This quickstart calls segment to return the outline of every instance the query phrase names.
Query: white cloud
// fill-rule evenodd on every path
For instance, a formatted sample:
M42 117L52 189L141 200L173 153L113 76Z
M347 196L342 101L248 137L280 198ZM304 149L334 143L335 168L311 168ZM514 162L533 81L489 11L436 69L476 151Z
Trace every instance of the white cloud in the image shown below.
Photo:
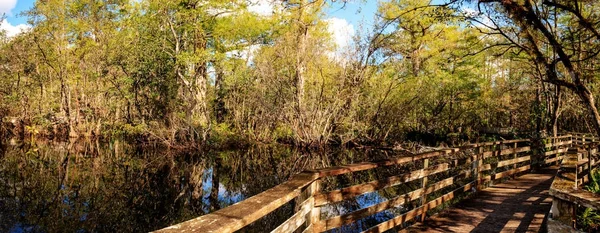
M0 0L0 15L7 14L7 15L11 15L11 10L16 6L17 0Z
M272 16L275 8L275 5L274 0L248 0L248 5L247 9L248 11L256 14L262 16ZM211 8L207 10L210 14L214 15L218 15L219 17L223 17L230 16L235 13L229 12L225 9L213 8Z
M13 26L5 19L6 20L1 21L0 24L0 31L4 31L7 33L6 34L9 38L17 35L22 32L24 32L30 29L30 26L25 24L21 24Z
M343 49L350 45L355 34L355 30L353 25L349 23L344 19L336 18L330 18L325 20L328 24L328 30L331 34L336 45L338 49Z
M236 50L225 53L227 57L242 59L246 60L248 64L249 65L253 63L255 53L264 45L254 44L256 45L251 45L244 48L240 50Z
M348 49L351 45L355 34L356 33L353 25L349 23L344 19L336 18L335 17L324 20L328 23L328 30L331 34L334 43L336 47L333 51L326 53L329 57L338 61L347 61L348 53Z
M479 13L478 11L477 11L472 8L468 7L464 7L463 6L462 11L465 15L466 16L470 17L474 17L480 14Z
M249 4L248 9L250 12L253 12L259 15L265 16L269 16L273 14L274 9L275 5L274 0L251 0Z
M474 22L473 24L477 27L482 28L484 27L491 28L495 27L492 21L486 14L481 14L483 13L470 7L464 7L461 9L465 16L473 18L478 20L480 22Z

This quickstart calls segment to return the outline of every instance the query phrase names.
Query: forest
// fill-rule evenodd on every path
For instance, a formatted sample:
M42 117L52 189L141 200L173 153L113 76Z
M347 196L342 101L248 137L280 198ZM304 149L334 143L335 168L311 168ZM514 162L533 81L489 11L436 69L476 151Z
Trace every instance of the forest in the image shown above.
M14 36L0 31L0 132L3 137L66 139L71 138L125 138L145 142L156 142L172 147L236 147L254 143L280 143L308 147L335 145L379 145L404 140L477 141L486 132L503 129L514 135L555 135L560 131L600 132L600 117L597 107L600 42L600 2L588 0L487 0L471 1L388 0L378 2L372 26L359 29L349 45L342 48L334 43L326 13L333 9L343 11L346 4L360 4L366 1L304 0L265 0L273 7L266 13L251 10L258 1L238 0L37 0L31 9L21 12L31 28Z
M358 220L352 213L363 211L357 225L378 225L410 213L421 220L437 206L450 206L484 186L529 172L536 180L549 174L535 173L543 165L556 165L566 155L580 153L566 147L583 146L590 135L600 136L600 1L590 0L35 0L0 0L0 232L150 232L205 216L225 216L247 226L243 232L263 232L295 217L314 214L320 222ZM540 201L553 199L545 194L525 197L517 193L550 192L550 188L505 186L512 191L503 196L521 201L513 206L499 200L494 208L483 208L486 213L523 208L539 210ZM254 221L218 213L261 194L272 199L259 208L240 208L263 218ZM316 207L316 199L328 193L343 193L356 188L361 195ZM506 222L525 218L516 230L539 214L526 211L507 214ZM600 173L591 171L592 147L588 146L587 167L594 180L600 180ZM591 220L600 220L600 211L587 212ZM299 175L317 177L309 181L296 179ZM577 155L575 170L584 167ZM505 224L486 218L491 225ZM457 199L445 201L457 191ZM354 26L347 31L342 21Z

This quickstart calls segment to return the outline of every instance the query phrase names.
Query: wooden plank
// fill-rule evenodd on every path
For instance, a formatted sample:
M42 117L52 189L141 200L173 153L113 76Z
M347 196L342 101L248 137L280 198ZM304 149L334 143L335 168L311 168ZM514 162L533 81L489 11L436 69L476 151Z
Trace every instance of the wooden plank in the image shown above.
M389 177L385 179L352 186L326 193L318 194L315 197L315 205L320 206L331 203L334 203L366 193L372 192L404 183L416 180L434 174L446 171L449 167L447 163L443 163L426 169L422 169L401 175Z
M589 170L587 170L587 166L584 165L588 164L588 162L587 160L583 161L579 161L577 165L577 169L578 177L580 177L579 175L584 173Z
M550 188L549 195L559 199L567 201L579 205L596 210L600 210L600 194L596 194L583 189L571 189L573 188L565 189L560 189Z
M530 139L515 139L513 140L497 141L491 142L487 142L470 144L470 145L483 146L490 146L494 145L507 144L525 142L530 142Z
M572 141L568 140L570 141L564 141L560 142L552 143L545 144L545 147L548 148L558 146L568 145L572 144Z
M469 191L473 186L474 182L471 182L460 188L456 189L421 206L405 213L406 214L401 215L370 228L362 233L379 233L384 232L409 221L421 214L446 202L451 200L455 197L455 193L459 191Z
M596 161L595 161L592 166L593 167L595 168L599 163L600 165L600 160Z
M588 138L584 140L580 139L574 139L573 142L580 144L581 144L585 145L595 143L599 141L596 139L593 140Z
M578 174L578 177L582 177L578 179L578 184L580 184L580 186L584 184L587 184L589 181L587 174L588 173L583 173L585 174Z
M366 162L354 164L343 166L339 166L321 169L311 171L319 174L319 177L333 176L345 174L360 171L366 170L378 167L382 167L402 164L417 161L422 159L436 157L452 153L458 152L460 150L457 148L450 148L446 149L418 154L413 156L397 158L385 160L377 162Z
M471 144L457 148L451 148L428 152L421 153L413 156L390 159L376 162L366 162L353 164L349 165L332 167L314 170L310 171L319 173L319 177L333 176L345 174L353 172L361 171L379 167L397 165L412 162L427 158L431 158L453 153L466 149L485 146L524 142L529 142L531 139L515 139L517 140L495 141L496 142L477 143ZM513 153L516 153L511 148L510 150L502 151L502 155ZM521 151L515 151L518 152L530 151L529 147L520 147Z
M206 215L155 231L160 233L175 232L197 232L200 228L203 232L210 233L225 233L234 232L250 224L263 217L292 200L300 194L303 188L309 185L319 177L317 173L304 172L295 176L292 179L266 191L251 197L243 201Z
M561 148L563 149L551 150L553 151L548 151L544 153L546 157L547 156L561 153L566 153L568 149L569 148Z
M429 194L454 184L454 179L457 177L450 177L434 184L434 185L424 189L422 188L383 202L358 210L352 212L347 214L334 217L323 221L325 226L326 231L340 227L343 225L349 224L363 218L394 207L399 206L411 201L416 200L423 194Z
M483 182L494 180L505 177L521 172L525 171L529 169L530 169L530 165L526 165L515 169L513 169L499 173L493 174L494 175L489 175L483 178Z
M588 162L587 158L586 160L572 160L566 161L561 164L561 167L566 168L571 168L576 169L574 168L579 168L588 163Z
M530 147L528 146L524 147L512 148L505 149L500 151L500 155L508 155L508 154L524 152L530 151ZM498 155L498 151L487 151L489 152L484 152L483 155L484 158L487 158Z
M481 172L491 170L492 167L491 164L481 164L483 165L479 166L479 172Z
M516 164L522 162L528 161L530 160L530 156L524 156L514 159L506 160L498 162L497 167L503 167L509 165Z
M271 233L286 233L293 232L296 230L306 222L306 215L310 213L314 204L314 199L315 198L311 197L304 201L301 205L301 206L300 210L293 215L283 223L273 230L272 229Z
M546 160L546 164L552 163L560 160L564 157L562 156L559 156Z
M314 231L313 226L312 224L308 226L301 232L304 233L313 233L317 231Z

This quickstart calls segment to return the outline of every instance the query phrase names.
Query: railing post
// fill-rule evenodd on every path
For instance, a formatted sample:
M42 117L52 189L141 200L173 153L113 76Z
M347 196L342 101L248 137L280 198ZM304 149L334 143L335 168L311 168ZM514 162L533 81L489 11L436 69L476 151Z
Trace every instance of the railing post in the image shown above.
M476 152L475 158L473 163L474 175L476 191L480 191L481 189L481 181L480 168L482 164L482 160L483 156L484 148L483 146L479 146L477 149L477 154Z
M591 177L592 167L592 158L591 156L592 152L591 145L586 148L587 150L587 157L588 161L587 166L587 181L590 182L592 181L592 175ZM584 178L584 182L585 184L585 180Z
M562 160L566 155L568 153L561 153L558 151L565 147L564 145L560 146L558 146L555 144L562 142L557 138L553 141L555 141L553 144L552 150L556 150L557 152L555 155L556 160L555 162L555 166L560 166ZM563 157L562 158L562 159L558 159L559 157ZM570 148L569 146L568 148Z
M553 147L550 149L555 150L558 152L555 154L556 161L555 162L555 166L560 166L562 160L560 159L557 158L559 157L564 157L566 153L560 153L559 150L561 150L561 147L565 147L563 146L559 146L556 144L560 143L560 139L556 138L554 139L553 140Z
M497 172L498 164L500 161L504 143L501 141L497 143L499 144L493 146L493 153L492 151L493 157L494 157L496 162L492 163L490 163L490 172L491 174L493 171L493 175L492 175L489 183L487 185L486 183L486 188L497 183L493 182L496 180L496 176Z
M513 159L517 159L518 155L517 157L518 152L516 151L518 147L518 142L515 142L513 146ZM512 167L514 168L512 169L517 169L517 163L514 163ZM517 175L516 173L512 175L513 180L518 174Z
M320 193L321 185L321 179L317 179L309 186L310 190L310 194L313 199L311 210L307 215L307 219L306 220L308 227L310 227L313 233L319 233L324 231L324 227L320 220L321 211L321 207L319 207L315 206L315 204L314 197L318 194Z
M426 176L422 178L422 190L426 190L427 186L428 178L428 176ZM423 162L423 168L424 170L428 168L429 166L429 158L425 158ZM428 194L424 193L421 198L421 205L424 205L426 202L427 204L427 195ZM421 215L420 222L424 221L425 217L426 217L427 209L425 209Z

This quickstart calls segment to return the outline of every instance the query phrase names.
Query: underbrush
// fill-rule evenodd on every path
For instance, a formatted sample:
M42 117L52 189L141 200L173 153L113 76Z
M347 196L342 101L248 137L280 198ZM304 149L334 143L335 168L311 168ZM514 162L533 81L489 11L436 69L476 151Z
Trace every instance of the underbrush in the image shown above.
M577 213L578 213L577 218L577 223L578 229L587 232L600 232L600 212L596 210L589 208L580 208ZM591 171L591 180L589 184L585 188L589 191L600 195L600 171L596 169Z

